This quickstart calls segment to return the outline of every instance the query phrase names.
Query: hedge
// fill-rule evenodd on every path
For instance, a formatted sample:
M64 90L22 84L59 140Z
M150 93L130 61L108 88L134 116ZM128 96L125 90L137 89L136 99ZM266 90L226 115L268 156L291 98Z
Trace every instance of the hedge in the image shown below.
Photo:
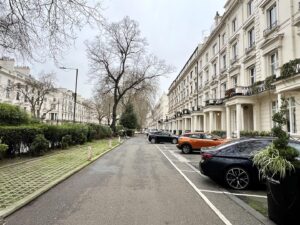
M77 124L50 125L49 125L36 124L36 125L9 126L0 126L0 138L5 145L6 143L9 147L6 155L12 157L16 154L18 154L29 151L34 140L38 135L43 135L49 142L49 148L57 148L66 147L66 143L62 143L63 137L68 137L68 146L78 144L83 144L87 141L89 141L111 137L112 133L110 128L105 126L91 124L87 125Z
M28 114L18 106L15 106L10 104L4 103L0 103L0 125L14 125L27 124L30 122L30 118Z

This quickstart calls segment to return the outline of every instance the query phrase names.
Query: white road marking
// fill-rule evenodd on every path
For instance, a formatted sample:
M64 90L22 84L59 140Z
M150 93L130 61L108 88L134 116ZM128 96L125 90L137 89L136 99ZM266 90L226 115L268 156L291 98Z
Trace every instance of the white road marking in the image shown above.
M180 170L183 172L187 172L196 173L195 171L189 170Z
M262 198L267 198L267 196L263 195L248 194L244 193L236 193L225 191L218 191L203 189L199 189L200 191L205 192L220 194L234 195L237 196L253 197ZM176 153L168 151L171 153L179 160L173 160L174 163L174 161L178 162L182 162L191 168L193 171L194 172L199 174L200 176L208 178L207 177L203 174L192 165L190 163L192 162L190 161L180 159L182 160L178 159L183 157L177 154L178 155L176 156ZM193 172L187 170L182 170L180 171L187 172ZM179 156L178 158L177 156Z
M224 191L218 191L210 190L202 189L198 189L202 192L214 193L219 194L225 194L230 195L241 196L254 197L263 198L267 198L267 196L261 195L248 194L240 193L235 193Z
M172 165L184 178L198 194L206 203L215 213L223 222L224 224L228 225L232 225L232 223L221 213L219 209L218 210L214 204L199 190L192 181L190 181L188 177L176 166L162 150L156 145L155 145L156 147L165 157Z
M185 163L189 162L187 159L180 155L175 153L174 152L169 150L170 153L181 162Z

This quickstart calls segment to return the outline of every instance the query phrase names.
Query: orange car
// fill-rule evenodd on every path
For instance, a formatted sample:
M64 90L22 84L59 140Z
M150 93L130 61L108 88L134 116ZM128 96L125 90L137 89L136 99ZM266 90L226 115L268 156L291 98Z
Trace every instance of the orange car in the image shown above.
M219 137L215 135L207 133L201 133L195 132L197 133L189 133L185 134L178 139L178 144L176 145L178 149L182 150L182 153L186 154L190 153L194 150L201 150L201 148L206 147L210 147L219 145L224 143L228 141Z

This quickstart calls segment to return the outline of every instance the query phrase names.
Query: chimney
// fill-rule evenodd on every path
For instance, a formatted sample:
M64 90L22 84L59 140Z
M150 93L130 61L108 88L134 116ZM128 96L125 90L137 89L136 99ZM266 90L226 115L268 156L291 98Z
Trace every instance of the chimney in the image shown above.
M15 60L11 58L7 57L3 57L1 58L0 59L0 66L10 71L13 71L14 69Z
M16 66L15 69L16 71L25 75L29 76L30 74L30 68L27 66Z
M218 12L217 10L215 17L214 16L215 23L215 27L218 26L219 23L221 19L221 17Z

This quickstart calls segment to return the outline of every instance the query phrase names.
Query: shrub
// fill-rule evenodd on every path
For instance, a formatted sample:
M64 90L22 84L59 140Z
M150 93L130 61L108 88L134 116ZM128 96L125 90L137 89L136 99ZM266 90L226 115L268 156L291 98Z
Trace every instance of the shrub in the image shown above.
M226 131L220 130L214 130L216 131L212 131L212 134L216 135L222 138L226 138Z
M127 129L126 131L125 129L126 136L133 137L135 132L135 130L133 129Z
M40 156L44 154L49 148L49 142L42 134L38 134L34 139L34 140L30 147L30 153L34 156Z
M1 139L0 142L0 159L3 159L5 155L8 148L8 145L4 144L3 145Z
M20 109L20 107L4 103L0 103L0 125L11 125L28 124L30 120L29 115L24 110Z
M72 143L72 139L71 135L66 135L62 137L61 143L61 147L64 149L68 148Z
M2 139L3 143L7 144L9 146L8 151L8 155L13 157L16 153L20 153L20 146L22 145L26 147L29 147L34 140L35 137L39 134L43 134L43 130L42 127L38 126L28 125L25 125L21 126L6 126L0 127L0 136Z

